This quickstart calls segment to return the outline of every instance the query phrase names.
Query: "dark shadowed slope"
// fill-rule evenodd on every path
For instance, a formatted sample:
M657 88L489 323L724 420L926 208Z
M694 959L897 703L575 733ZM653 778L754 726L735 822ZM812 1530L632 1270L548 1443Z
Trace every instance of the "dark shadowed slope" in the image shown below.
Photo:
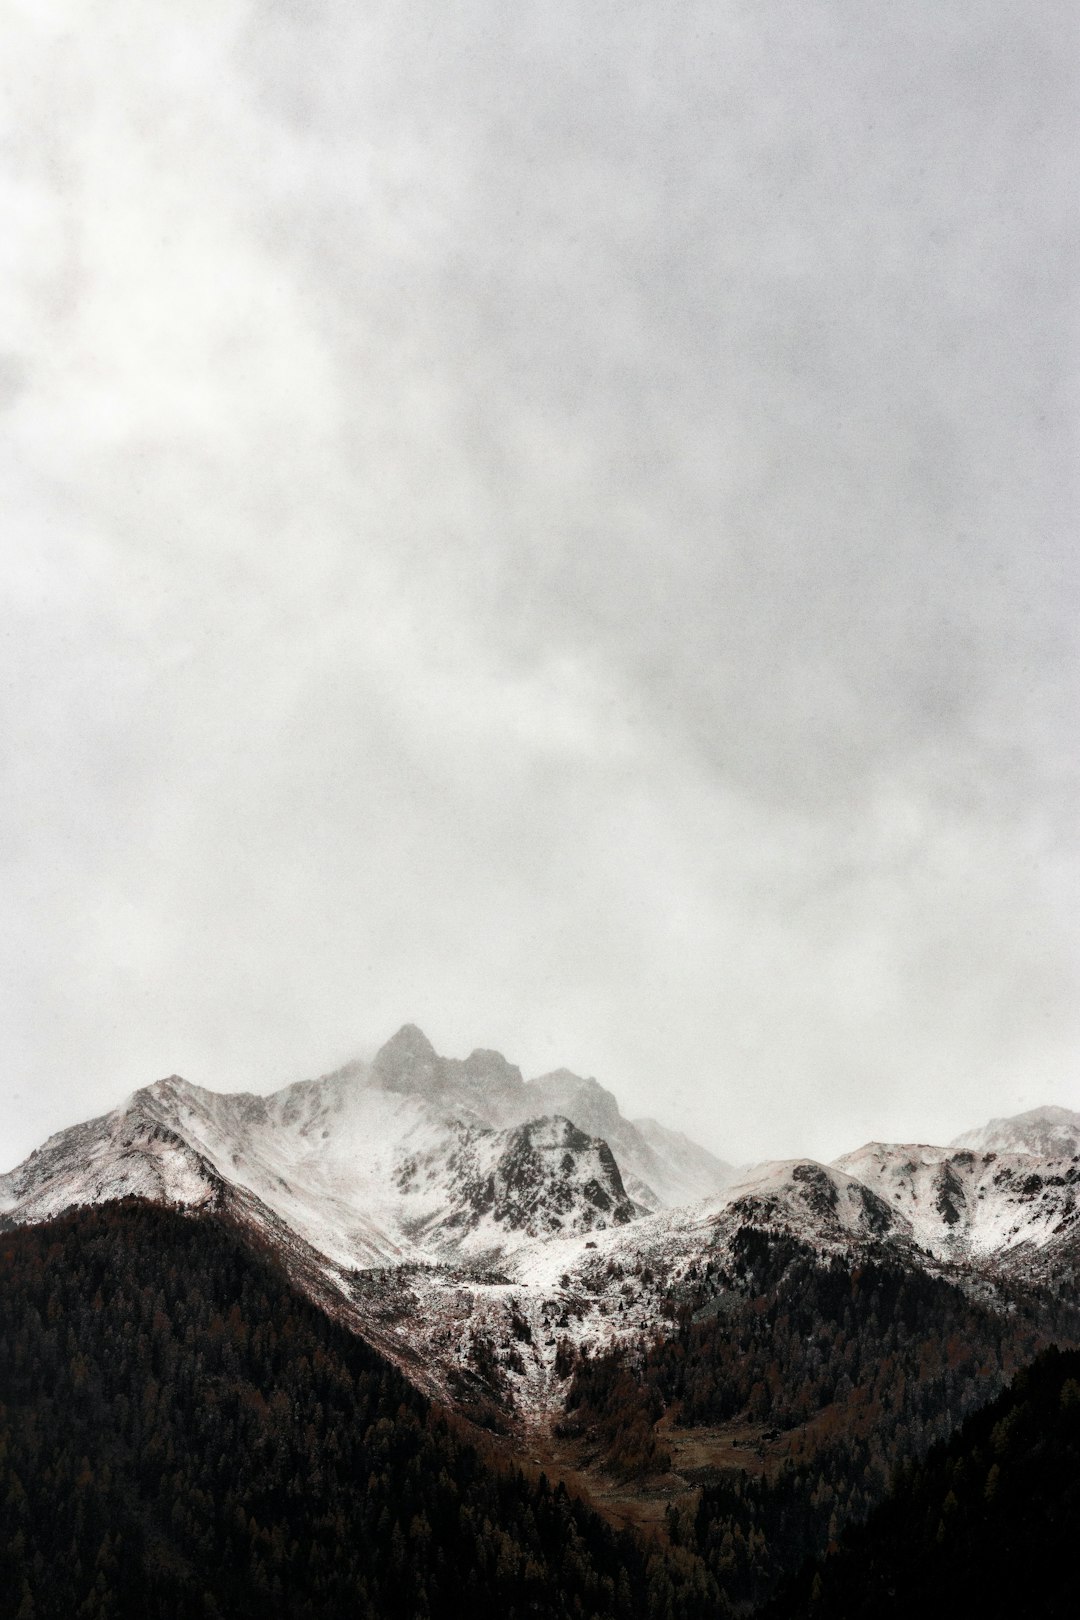
M566 1620L698 1617L712 1612L715 1593L701 1565L614 1533L560 1490L490 1466L391 1366L293 1291L275 1266L253 1256L240 1239L214 1218L190 1218L143 1204L119 1203L0 1237L0 1610L7 1620L268 1620L423 1620L467 1614L505 1620L527 1616Z
M861 1529L849 1533L836 1553L805 1572L797 1587L769 1612L774 1620L879 1620L883 1617L980 1615L981 1620L1019 1620L1019 1616L1072 1617L1077 1613L1077 1549L1080 1544L1080 1352L1047 1350L994 1402L969 1419L951 1440L935 1449L922 1465L903 1468L888 1498Z

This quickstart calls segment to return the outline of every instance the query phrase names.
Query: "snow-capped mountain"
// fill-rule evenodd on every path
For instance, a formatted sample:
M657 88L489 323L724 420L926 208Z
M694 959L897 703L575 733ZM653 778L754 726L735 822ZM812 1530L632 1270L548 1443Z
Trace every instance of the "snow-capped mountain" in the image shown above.
M1049 1159L1065 1159L1080 1155L1080 1114L1062 1107L1046 1106L1006 1118L994 1118L982 1127L964 1132L949 1144L952 1149L971 1149L979 1153L1019 1154Z
M518 1068L497 1052L479 1048L464 1060L441 1058L418 1028L408 1024L383 1047L371 1067L372 1077L386 1090L428 1097L446 1111L496 1127L519 1125L540 1117L566 1117L588 1135L604 1140L614 1153L628 1194L646 1209L671 1207L720 1194L736 1176L734 1169L682 1135L652 1120L634 1121L624 1118L614 1094L593 1078L581 1077L564 1068L525 1082Z
M932 1146L871 1143L834 1161L837 1167L856 1179L909 1221L917 1242L933 1255L948 1260L990 1260L1015 1266L1034 1248L1042 1248L1061 1240L1075 1226L1080 1188L1080 1164L1073 1156L1040 1158L1030 1154L941 1148Z
M497 1053L479 1051L463 1061L440 1058L416 1027L408 1026L383 1047L370 1067L356 1063L317 1080L296 1083L270 1096L212 1093L174 1076L139 1091L111 1113L57 1134L14 1171L0 1178L0 1217L19 1222L43 1219L70 1206L134 1195L191 1208L207 1205L240 1188L325 1256L350 1268L501 1250L537 1236L622 1225L644 1210L629 1197L611 1147L567 1118L532 1111L534 1096L516 1069Z
M1060 1242L1073 1231L1080 1166L1080 1116L1059 1108L1043 1108L966 1133L952 1148L871 1143L824 1167L802 1162L764 1166L749 1179L655 1120L627 1121L611 1091L564 1068L530 1081L498 1052L478 1048L463 1060L441 1057L418 1028L408 1024L384 1045L370 1065L358 1063L266 1096L210 1093L175 1076L137 1092L112 1113L60 1133L0 1181L0 1218L20 1222L42 1219L71 1205L134 1195L194 1208L219 1202L238 1189L335 1264L351 1268L501 1255L535 1240L621 1228L639 1216L700 1201L754 1223L804 1230L823 1243L831 1234L917 1244L939 1259L960 1263L1008 1260Z
M504 1376L522 1413L555 1410L562 1396L557 1345L567 1337L580 1348L640 1343L663 1326L699 1276L729 1264L746 1229L791 1238L817 1252L855 1264L857 1255L889 1253L897 1264L989 1284L1010 1274L1058 1287L1080 1264L1078 1116L1053 1108L991 1124L950 1147L870 1143L827 1166L803 1159L771 1163L739 1174L681 1135L650 1120L629 1121L599 1083L562 1069L528 1082L500 1053L480 1048L462 1060L440 1057L420 1030L409 1024L374 1057L264 1096L212 1093L174 1076L138 1091L111 1113L58 1133L0 1181L0 1224L38 1222L73 1206L133 1195L192 1211L222 1210L277 1251L297 1278L433 1391L448 1396L479 1343L520 1342Z

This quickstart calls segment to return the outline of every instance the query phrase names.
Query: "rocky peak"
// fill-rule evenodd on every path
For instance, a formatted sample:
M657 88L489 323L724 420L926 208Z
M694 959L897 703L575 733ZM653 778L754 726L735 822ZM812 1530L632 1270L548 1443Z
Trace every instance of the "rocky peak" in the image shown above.
M763 1165L735 1189L728 1211L753 1224L780 1226L802 1238L828 1245L872 1241L887 1236L903 1242L911 1237L910 1223L874 1191L843 1171L811 1161L780 1161Z
M418 1091L436 1078L440 1060L429 1040L416 1025L406 1024L380 1048L372 1064L372 1075L385 1089L397 1091Z
M135 1096L189 1096L194 1094L198 1088L181 1076L174 1073L158 1080L136 1092Z
M515 1108L515 1101L526 1086L516 1063L508 1063L500 1051L492 1051L485 1047L479 1047L460 1063L450 1060L445 1065L450 1083L469 1100L480 1113L493 1121L504 1118L508 1110Z
M174 1074L158 1080L133 1092L116 1113L120 1120L137 1116L158 1119L171 1117L179 1110L189 1109L197 1104L203 1094L200 1089L180 1076Z
M615 1096L592 1077L580 1077L564 1067L528 1082L529 1101L546 1113L566 1115L591 1134L609 1138L618 1136L626 1127Z
M371 1078L385 1090L420 1095L438 1102L442 1109L495 1124L516 1113L514 1098L525 1088L521 1072L498 1051L477 1047L465 1060L441 1057L416 1025L406 1025L381 1048L371 1066Z
M525 1084L519 1067L510 1063L499 1051L477 1048L458 1067L461 1077L478 1089L489 1089L494 1092L509 1090L515 1092Z
M505 1144L488 1185L494 1219L511 1230L537 1232L588 1230L627 1223L637 1212L625 1190L616 1161L606 1143L583 1132L572 1120L556 1116L529 1121L505 1134Z

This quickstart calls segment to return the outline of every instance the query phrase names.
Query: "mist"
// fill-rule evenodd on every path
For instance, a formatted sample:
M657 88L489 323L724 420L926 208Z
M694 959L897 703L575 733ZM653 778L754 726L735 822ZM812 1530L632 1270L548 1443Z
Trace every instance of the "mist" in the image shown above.
M370 1052L408 1020L450 1056L495 1046L532 1076L565 1064L736 1162L805 1152L825 1159L868 1139L943 1140L987 1118L1050 1102L1080 1108L1077 439L1078 44L1073 6L781 3L458 6L184 0L165 14L123 0L8 2L0 149L0 440L4 575L0 1160L6 1169L45 1137L171 1071L213 1088L266 1090Z

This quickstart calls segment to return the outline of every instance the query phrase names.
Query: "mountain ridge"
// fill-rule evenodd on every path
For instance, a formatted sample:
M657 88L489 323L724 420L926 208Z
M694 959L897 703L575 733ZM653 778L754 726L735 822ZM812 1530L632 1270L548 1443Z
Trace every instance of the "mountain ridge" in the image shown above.
M1080 1315L1072 1304L1080 1271L1080 1155L1067 1155L1069 1111L1049 1108L983 1127L1012 1147L1047 1141L1058 1157L972 1146L868 1143L829 1164L798 1157L731 1171L686 1137L648 1119L628 1121L609 1090L564 1068L528 1081L502 1054L478 1046L464 1059L441 1058L417 1026L404 1026L369 1063L357 1062L267 1095L210 1092L174 1075L134 1092L109 1113L58 1132L0 1181L0 1227L63 1225L72 1205L113 1206L120 1213L149 1205L201 1228L220 1226L283 1269L292 1285L457 1418L498 1435L508 1457L576 1483L622 1528L622 1509L699 1551L743 1610L879 1499L894 1461L915 1457L1000 1386L1012 1366L1056 1337L1080 1342ZM711 1195L664 1205L638 1172L647 1167L665 1192L723 1181ZM242 1339L243 1328L219 1311L221 1331ZM612 1500L613 1476L630 1495Z
M1044 1105L1015 1115L992 1119L984 1126L963 1132L949 1143L950 1148L968 1148L984 1152L993 1151L1046 1157L1070 1157L1080 1153L1080 1113L1055 1105Z
M849 1263L887 1250L903 1268L969 1279L972 1288L995 1287L1011 1278L1061 1290L1080 1272L1080 1158L1046 1160L963 1147L871 1143L826 1165L809 1159L774 1161L738 1173L680 1134L649 1120L628 1121L610 1090L563 1068L529 1081L500 1053L478 1046L464 1060L441 1057L417 1025L404 1025L374 1057L268 1094L210 1092L174 1075L136 1091L112 1112L57 1133L0 1181L0 1225L28 1224L73 1206L134 1196L197 1213L225 1209L263 1242L287 1252L294 1272L322 1302L337 1296L350 1319L435 1393L453 1399L456 1372L481 1341L497 1342L527 1325L530 1346L501 1377L505 1399L526 1418L558 1409L564 1387L557 1366L560 1335L590 1354L634 1342L668 1320L698 1271L736 1253L744 1229L805 1244ZM1033 1111L1057 1132L1070 1122L1067 1109ZM663 1204L643 1171L667 1192L688 1195Z

